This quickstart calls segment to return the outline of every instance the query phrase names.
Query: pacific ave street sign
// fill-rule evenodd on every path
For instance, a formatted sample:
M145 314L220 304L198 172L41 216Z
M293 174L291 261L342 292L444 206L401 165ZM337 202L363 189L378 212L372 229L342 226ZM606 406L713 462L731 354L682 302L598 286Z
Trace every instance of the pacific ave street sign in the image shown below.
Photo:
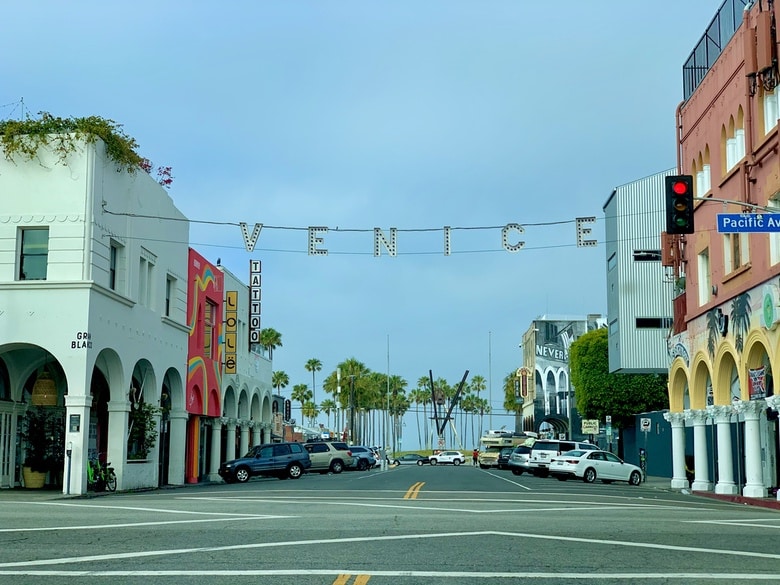
M780 232L780 213L743 213L741 214L717 214L717 229L718 233L766 233Z

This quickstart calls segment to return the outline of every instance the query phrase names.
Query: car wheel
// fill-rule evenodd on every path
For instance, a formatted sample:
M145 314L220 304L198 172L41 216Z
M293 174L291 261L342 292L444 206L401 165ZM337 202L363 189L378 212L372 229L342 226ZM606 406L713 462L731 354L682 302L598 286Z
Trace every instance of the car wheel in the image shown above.
M364 459L361 458L358 463L357 468L360 471L364 471L368 469L368 462Z
M595 469L591 468L587 468L589 469L586 469L583 475L583 481L587 483L591 483L595 482L597 475Z
M400 465L400 464L399 460L394 460L393 463L393 465Z
M340 474L343 470L343 463L339 460L337 460L332 462L330 467L330 471L335 474Z
M296 463L292 463L288 469L288 477L292 479L299 479L303 474L303 470L301 466Z
M479 464L480 469L487 469L488 467L487 465Z
M559 475L555 477L560 481L566 481L568 478L565 476Z
M250 477L249 469L245 467L239 467L235 472L235 478L237 482L241 483L245 483Z
M435 459L431 459L430 462L431 465L437 465L437 460Z
M519 476L523 474L523 470L513 469L512 472L514 475Z
M423 464L422 460L418 460L417 463L418 466L422 466Z
M635 472L632 472L629 478L629 485L636 486L640 485L641 481L641 474L637 471L633 471Z
M459 459L455 459L453 462L453 463L455 466L459 466L461 462Z

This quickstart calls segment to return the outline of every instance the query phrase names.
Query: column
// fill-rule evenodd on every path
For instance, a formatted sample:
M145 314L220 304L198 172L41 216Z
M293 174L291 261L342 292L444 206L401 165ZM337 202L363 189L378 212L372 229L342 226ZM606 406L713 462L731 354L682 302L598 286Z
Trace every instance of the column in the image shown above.
M767 405L765 401L739 401L734 406L737 411L743 414L745 422L745 461L746 483L742 492L742 496L763 498L767 496L767 490L763 483L763 476L761 464L761 451L759 427L759 417L763 412Z
M707 427L706 423L708 417L707 410L686 410L684 414L686 419L692 422L694 433L694 468L695 474L691 489L699 491L712 491L713 485L709 476L709 456L707 446Z
M65 457L65 466L63 472L63 494L85 494L87 490L86 469L88 457L88 447L90 412L93 399L91 395L86 396L65 394L66 424L65 448L71 447L71 458ZM78 421L79 426L71 428L71 417L79 417L72 422Z
M731 418L734 413L734 408L729 405L707 406L708 414L714 419L717 429L717 453L718 479L715 489L715 494L736 495L740 492L734 481L731 430Z
M186 428L189 415L185 410L181 409L177 410L173 409L169 412L169 431L170 449L169 458L168 481L169 485L184 485L185 481L186 432Z
M226 452L225 456L226 460L237 459L235 446L236 432L236 419L228 418L222 418L221 421L226 427Z
M212 429L211 435L210 456L210 466L207 479L210 481L220 481L220 477L218 473L219 467L221 463L220 459L221 449L221 433L222 423L220 418L212 418L210 422Z
M239 448L240 456L242 456L248 452L249 448L249 429L251 422L246 420L242 420L238 423L240 427Z
M129 422L130 402L126 399L122 400L110 400L107 405L108 411L108 439L107 446L106 461L110 462L114 468L117 476L117 490L124 490L124 478L126 469L127 451L127 441ZM100 452L97 457L100 458Z
M673 475L670 487L673 489L681 489L690 487L685 472L685 447L684 414L680 412L669 412L664 414L664 418L670 423L672 430L672 457Z
M261 436L261 430L263 427L263 423L259 422L254 422L252 426L252 437L251 446L259 445L263 443Z
M766 398L766 403L768 408L771 408L777 411L780 411L780 396L774 395ZM780 490L778 490L777 495L777 500L780 501ZM777 440L780 441L780 435Z

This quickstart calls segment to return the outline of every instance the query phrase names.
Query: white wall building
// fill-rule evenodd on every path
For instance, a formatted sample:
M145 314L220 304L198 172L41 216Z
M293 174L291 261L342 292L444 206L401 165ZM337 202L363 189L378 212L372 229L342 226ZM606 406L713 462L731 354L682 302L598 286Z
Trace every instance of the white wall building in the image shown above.
M84 143L61 163L50 151L42 150L34 161L0 159L0 488L18 485L24 456L16 442L18 424L31 401L32 388L44 368L54 376L57 394L55 409L61 409L66 423L65 444L73 447L70 459L65 458L61 477L52 469L50 483L61 481L64 493L86 493L87 459L103 453L117 470L119 490L156 485L163 474L171 484L183 483L185 422L184 393L188 334L186 324L188 222L153 218L185 219L162 187L144 171L129 174L108 158L103 141ZM163 394L169 407L169 436L144 455L130 438L132 410L143 402L157 407ZM166 461L165 474L159 472L158 461ZM171 449L162 459L160 449Z

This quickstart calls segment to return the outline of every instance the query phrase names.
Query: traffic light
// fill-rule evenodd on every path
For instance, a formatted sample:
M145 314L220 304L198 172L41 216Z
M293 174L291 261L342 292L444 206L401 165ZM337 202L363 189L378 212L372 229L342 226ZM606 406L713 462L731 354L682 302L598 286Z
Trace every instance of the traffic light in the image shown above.
M694 234L693 179L692 175L665 176L666 208L666 233L671 234Z

